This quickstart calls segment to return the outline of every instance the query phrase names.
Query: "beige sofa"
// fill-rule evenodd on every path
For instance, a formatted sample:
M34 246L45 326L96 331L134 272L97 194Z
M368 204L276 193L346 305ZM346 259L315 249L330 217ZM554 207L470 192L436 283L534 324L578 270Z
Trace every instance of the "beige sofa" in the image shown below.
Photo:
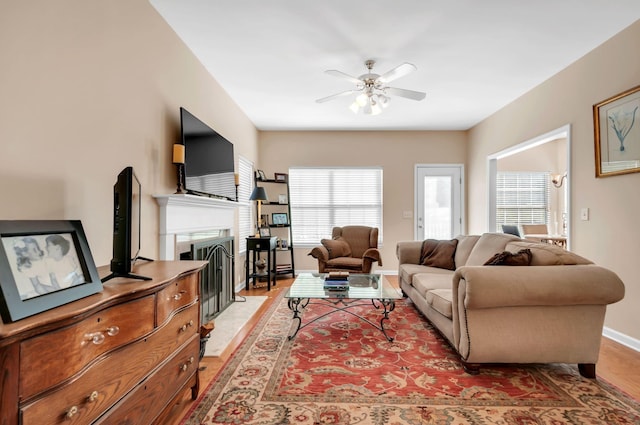
M515 236L499 233L487 233L480 236L459 236L453 257L455 270L420 265L423 241L404 241L397 244L397 256L399 260L399 281L402 291L440 332L458 352L468 373L478 373L481 363L577 363L582 376L594 378L607 304L615 303L624 297L624 285L616 274L562 248L548 244L525 241ZM482 265L494 255L505 251L518 252L524 249L530 249L531 265L522 267Z

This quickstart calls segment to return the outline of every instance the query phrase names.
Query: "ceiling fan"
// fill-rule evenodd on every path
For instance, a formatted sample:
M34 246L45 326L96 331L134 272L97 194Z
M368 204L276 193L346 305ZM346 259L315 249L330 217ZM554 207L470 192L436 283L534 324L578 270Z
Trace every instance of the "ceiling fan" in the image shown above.
M364 113L370 115L377 115L389 104L390 96L398 96L413 100L419 101L425 98L426 93L422 92L392 87L386 85L386 84L411 72L417 70L416 66L406 62L396 67L381 75L373 73L372 69L375 63L375 60L368 60L364 62L368 72L357 77L352 76L337 70L328 70L324 73L350 81L356 85L355 89L349 90L335 94L316 100L317 103L321 103L341 97L350 95L355 93L359 93L350 108L355 114L362 108Z

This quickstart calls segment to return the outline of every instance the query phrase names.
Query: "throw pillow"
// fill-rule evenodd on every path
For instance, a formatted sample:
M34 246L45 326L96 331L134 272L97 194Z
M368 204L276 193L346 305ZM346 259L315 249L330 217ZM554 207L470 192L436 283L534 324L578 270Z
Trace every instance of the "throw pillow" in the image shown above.
M454 257L457 246L458 239L448 240L441 240L427 239L422 243L420 263L422 265L446 269L451 270L455 270L455 264Z
M532 258L532 254L530 249L523 249L515 253L508 251L501 252L496 254L484 263L484 265L496 265L519 266L529 266Z
M321 241L322 245L326 248L329 253L329 259L341 257L350 257L352 253L351 249L348 243L341 238L335 239L322 239Z

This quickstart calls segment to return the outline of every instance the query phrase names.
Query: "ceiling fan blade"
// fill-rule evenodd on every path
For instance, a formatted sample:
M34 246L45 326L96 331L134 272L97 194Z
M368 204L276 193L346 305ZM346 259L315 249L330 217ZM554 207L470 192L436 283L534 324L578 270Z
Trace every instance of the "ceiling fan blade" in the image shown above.
M353 83L358 85L362 85L364 83L358 78L337 70L328 70L324 73L340 78L345 79Z
M416 66L410 63L406 62L402 64L381 75L381 76L377 78L377 81L385 83L390 82L396 79L404 76L418 69Z
M427 93L422 92L404 89L391 87L384 88L384 92L389 95L399 96L410 99L419 101L424 99Z
M356 92L355 90L349 90L335 94L322 98L316 100L317 103L322 103L339 97L346 96L352 94Z

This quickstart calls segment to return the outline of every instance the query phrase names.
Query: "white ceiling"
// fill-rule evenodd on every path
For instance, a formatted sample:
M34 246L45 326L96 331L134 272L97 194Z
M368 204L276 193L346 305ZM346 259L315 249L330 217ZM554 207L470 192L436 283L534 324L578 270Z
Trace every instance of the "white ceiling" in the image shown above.
M466 130L566 67L640 18L640 0L542 0L528 1L502 0L333 0L311 1L277 0L149 0L162 16L257 127L262 130ZM374 72L381 74L404 62L414 63L418 70L393 82L392 86L427 92L425 100L416 101L395 97L381 115L356 115L348 109L354 97L344 97L320 104L314 100L353 88L348 81L325 74L324 70L335 69L357 77L366 72L364 62L367 58L376 60Z

